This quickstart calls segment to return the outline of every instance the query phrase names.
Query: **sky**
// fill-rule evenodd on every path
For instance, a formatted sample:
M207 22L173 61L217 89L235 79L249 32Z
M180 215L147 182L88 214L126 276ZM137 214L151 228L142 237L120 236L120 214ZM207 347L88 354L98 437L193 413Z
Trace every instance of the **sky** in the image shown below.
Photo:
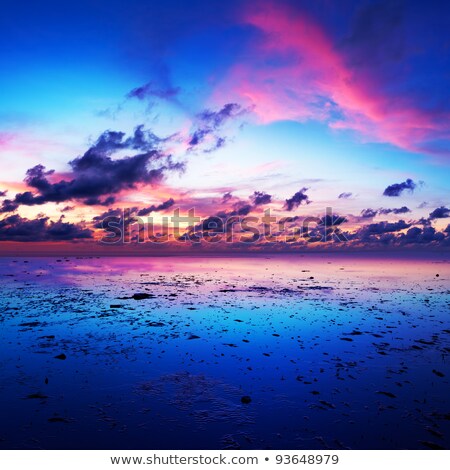
M81 0L74 2L3 2L0 24L0 252L23 246L37 252L52 246L77 246L80 251L105 244L110 248L126 244L128 249L169 251L198 250L264 251L429 249L442 251L450 246L449 174L450 156L450 3L443 1L242 1L205 1ZM183 216L193 209L197 218L183 222L175 232L171 224L175 209Z

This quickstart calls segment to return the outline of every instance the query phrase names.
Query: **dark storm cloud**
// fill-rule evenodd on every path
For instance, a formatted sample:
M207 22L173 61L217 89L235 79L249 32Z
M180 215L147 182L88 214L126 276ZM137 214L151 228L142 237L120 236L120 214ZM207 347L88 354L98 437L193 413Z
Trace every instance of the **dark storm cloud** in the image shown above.
M437 208L429 214L429 220L433 220L437 219L450 217L450 209L447 208L443 206Z
M399 220L401 221L391 223L384 221L376 223L370 224L361 228L359 233L376 234L380 234L390 232L396 232L410 227L412 225L407 223L403 220Z
M363 218L372 218L376 216L377 214L377 210L371 209L372 208L362 209L360 216Z
M0 207L0 213L4 213L11 212L15 211L19 206L19 204L13 200L7 199L3 201L1 206Z
M137 208L135 206L134 208L126 209L115 208L115 209L111 208L101 214L92 218L94 223L92 227L102 229L103 227L103 221L106 219L117 219L117 221L121 221L124 216L124 212L127 212L129 214L136 212Z
M347 199L351 197L352 195L352 193L350 192L342 192L344 193L340 193L338 197L340 199Z
M114 196L109 196L102 200L100 198L96 197L91 197L84 200L83 201L84 204L89 206L90 205L99 205L108 206L112 205L115 201L116 200Z
M46 241L64 241L86 239L92 238L92 231L82 224L66 223L61 219L56 222L49 221L49 218L43 216L32 219L23 218L18 215L12 215L0 220L0 241L25 241L29 242Z
M433 227L426 227L420 228L416 227L412 227L404 234L399 237L399 242L404 245L413 244L432 244L430 243L438 244L442 244L449 245L449 237L445 233L436 231Z
M151 98L157 98L165 100L171 100L175 98L179 95L181 91L181 87L160 87L152 81L144 85L133 89L125 96L128 98L135 98L139 100L143 100Z
M398 197L403 191L408 190L412 193L417 186L417 184L411 179L407 179L405 182L392 184L385 189L383 193L384 196L393 197Z
M381 242L386 244L394 242L397 238L395 233L408 228L412 225L407 223L403 219L397 222L391 223L384 221L366 225L357 230L356 232L347 234L346 235L349 240L371 244L372 243L377 243Z
M347 222L347 220L344 216L340 216L336 214L332 215L327 214L327 215L320 218L320 223L317 225L322 226L326 226L328 227L337 226Z
M378 215L397 214L395 215L402 214L403 214L411 212L411 210L405 206L403 206L399 208L385 208L373 209L369 208L365 209L362 210L360 216L362 218L372 218Z
M169 140L171 138L161 138L149 130L145 130L144 125L139 125L134 130L133 135L125 139L125 133L116 131L106 131L102 134L100 136L95 143L87 152L97 152L109 155L119 150L127 149L128 150L132 150L149 151L157 149L160 144Z
M232 211L227 213L225 212L221 212L217 215L225 217L240 216L245 216L249 214L253 208L252 205L245 203L247 202L241 201L239 201L234 204L233 205L233 209Z
M160 182L168 172L184 170L184 164L173 162L171 156L163 153L156 145L161 141L153 133L144 131L142 125L135 129L134 135L126 139L124 133L108 131L102 134L92 147L82 156L70 161L71 170L70 179L51 182L54 177L54 170L47 171L43 165L38 165L28 170L26 174L25 183L35 192L27 191L16 195L14 200L4 200L0 212L7 212L15 209L19 205L40 205L49 202L54 202L58 203L73 200L79 200L88 205L111 205L115 200L114 195L121 191L135 188L137 184L155 184ZM143 152L136 155L115 159L110 158L112 153L124 149Z
M272 196L264 192L256 191L250 197L250 199L253 203L256 206L260 205L269 204L272 200Z
M390 209L386 208L382 208L378 209L378 213L381 214L391 214L389 213L398 214L402 214L411 212L411 211L408 207L404 206L403 206L399 208L394 208Z
M305 187L304 187L294 194L291 198L287 199L286 199L284 207L286 210L291 211L295 209L303 203L307 204L311 203L308 196L304 193L309 189Z
M200 232L210 232L214 233L219 232L223 232L231 222L237 218L240 219L248 215L253 210L253 206L242 201L239 201L232 205L232 210L228 211L220 211L213 215L207 217L197 225L189 229L181 238L189 238L193 241Z
M174 199L170 198L170 199L158 205L152 205L146 208L140 209L137 213L138 216L145 216L153 212L156 212L165 210L173 206L175 203Z
M121 223L123 219L128 226L135 221L135 216L143 217L148 215L153 212L162 211L171 207L176 203L171 197L170 199L158 205L152 205L148 207L140 209L136 207L126 208L127 209L115 208L111 208L99 215L92 218L94 228L103 228L104 220L109 219L116 219L116 221Z

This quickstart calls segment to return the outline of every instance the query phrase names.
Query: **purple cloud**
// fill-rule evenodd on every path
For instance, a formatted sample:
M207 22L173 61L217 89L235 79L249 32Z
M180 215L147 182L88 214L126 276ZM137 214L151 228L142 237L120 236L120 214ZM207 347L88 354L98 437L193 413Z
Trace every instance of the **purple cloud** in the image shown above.
M392 197L396 197L400 196L403 191L408 190L412 193L417 186L417 184L411 179L407 179L405 182L392 184L385 189L383 193L384 196Z
M87 228L82 224L67 223L62 221L62 218L55 222L49 221L49 217L39 216L35 219L31 219L23 218L18 215L11 215L0 221L0 241L19 241L26 242L49 241L65 241L87 239L91 239L93 234L91 230Z
M295 209L303 203L308 204L312 203L311 202L308 197L309 196L304 193L309 189L305 187L296 192L291 198L286 199L284 207L286 210L291 211Z
M84 155L73 160L69 163L71 167L70 179L54 182L50 180L54 175L54 170L47 171L43 165L38 165L28 170L26 174L25 183L35 192L27 191L16 195L14 200L4 200L0 212L10 212L14 210L20 205L40 205L50 202L58 203L73 200L79 200L88 205L109 205L115 202L115 195L121 191L135 188L137 184L155 184L161 182L168 172L181 171L185 168L183 163L175 163L170 156L163 153L158 147L160 140L153 133L144 131L142 125L135 129L134 135L126 139L124 133L107 131L100 136L96 142ZM111 155L115 152L122 149L139 150L143 153L112 160Z

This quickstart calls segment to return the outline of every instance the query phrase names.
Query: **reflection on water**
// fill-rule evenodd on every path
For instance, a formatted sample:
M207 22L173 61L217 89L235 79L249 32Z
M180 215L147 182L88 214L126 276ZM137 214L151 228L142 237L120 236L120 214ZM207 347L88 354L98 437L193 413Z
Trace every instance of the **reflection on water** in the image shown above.
M1 405L0 448L206 449L227 448L253 449L426 448L450 448L449 362L450 358L449 263L439 257L429 260L383 259L320 255L258 258L115 258L107 259L45 258L0 260L0 377Z

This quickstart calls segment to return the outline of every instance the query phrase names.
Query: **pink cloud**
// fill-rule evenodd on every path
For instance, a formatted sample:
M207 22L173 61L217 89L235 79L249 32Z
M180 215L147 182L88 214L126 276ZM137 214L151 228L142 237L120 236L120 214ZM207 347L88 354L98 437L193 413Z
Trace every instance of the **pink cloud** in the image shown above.
M364 141L385 142L410 151L420 151L426 143L434 139L450 137L446 122L450 116L437 116L415 107L413 101L385 95L374 77L369 77L356 69L349 66L343 53L335 48L332 40L321 27L305 14L270 4L264 4L263 8L246 12L241 22L254 26L261 34L253 43L244 63L235 63L216 91L215 99L234 98L253 105L259 121L265 123L281 120L307 121L312 120L324 122L334 129L355 131Z

